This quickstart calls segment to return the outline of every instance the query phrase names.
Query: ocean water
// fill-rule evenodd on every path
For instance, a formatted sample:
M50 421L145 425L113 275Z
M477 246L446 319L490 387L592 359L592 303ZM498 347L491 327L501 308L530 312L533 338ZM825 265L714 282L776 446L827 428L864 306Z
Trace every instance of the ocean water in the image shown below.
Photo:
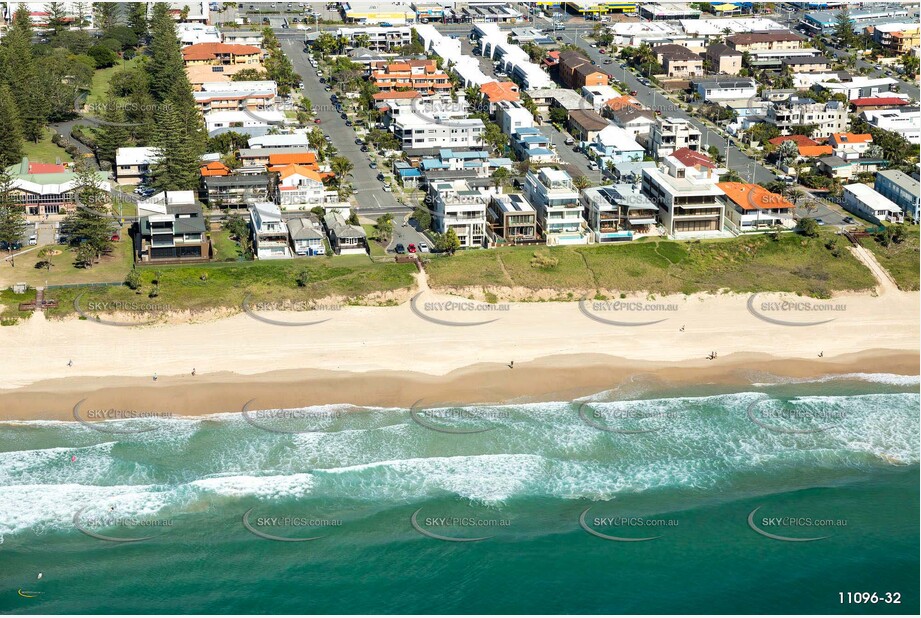
M748 387L674 387L641 379L582 401L434 409L357 409L346 404L289 411L232 412L207 417L110 421L92 428L76 422L0 422L0 612L11 613L919 613L919 379L872 373L793 382L755 375Z

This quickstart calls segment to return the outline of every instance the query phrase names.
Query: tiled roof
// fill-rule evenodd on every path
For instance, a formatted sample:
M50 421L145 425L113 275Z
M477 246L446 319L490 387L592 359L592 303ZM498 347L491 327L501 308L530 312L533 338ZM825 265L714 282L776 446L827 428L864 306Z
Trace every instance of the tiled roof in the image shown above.
M833 154L833 148L829 145L819 145L811 146L807 145L805 146L799 146L799 155L806 157L819 157Z
M793 141L799 146L814 146L819 143L803 135L790 135L788 136L781 136L770 139L768 143L777 146L786 141Z
M716 184L730 200L745 210L772 209L791 209L795 206L781 195L773 193L756 184L733 182L722 182Z
M205 60L214 59L218 54L249 55L257 55L261 54L260 48L248 45L217 43L199 43L183 48L182 53L184 60Z
M690 167L702 167L710 169L715 169L716 165L709 156L704 153L692 150L686 147L683 147L673 152L671 156L675 157L683 164Z

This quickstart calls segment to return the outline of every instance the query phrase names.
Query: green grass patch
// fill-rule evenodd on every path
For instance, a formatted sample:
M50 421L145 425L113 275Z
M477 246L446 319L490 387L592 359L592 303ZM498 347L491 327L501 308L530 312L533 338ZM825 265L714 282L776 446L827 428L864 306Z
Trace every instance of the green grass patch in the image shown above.
M777 241L765 236L753 236L726 240L699 242L652 241L641 243L560 247L509 247L486 251L468 251L432 260L428 268L430 284L437 288L495 285L539 289L616 290L625 292L674 293L716 292L725 289L735 292L781 291L826 298L835 291L871 289L874 285L873 276L845 249L846 241L829 231L817 238L807 238L794 234L783 234ZM535 253L553 259L534 260Z
M53 131L46 128L42 139L36 143L27 140L23 142L23 148L24 156L28 157L31 162L54 163L58 160L62 162L71 162L72 158L65 150L52 142Z
M120 63L112 67L96 70L93 75L89 91L85 103L91 108L106 101L109 84L112 78L118 71L135 67L142 61L143 55L138 55L131 59ZM90 114L96 116L99 112L94 112Z
M42 266L43 260L38 257L39 251L43 247L38 247L15 258L15 267L10 267L8 262L4 262L0 272L0 288L5 288L19 282L27 283L31 287L50 285L75 284L123 281L133 265L132 243L126 228L122 229L120 241L113 243L113 250L111 254L102 257L99 262L89 268L79 268L74 265L75 254L70 247L63 245L47 245L51 250L61 252L51 257L52 265L50 269Z
M217 262L233 262L240 261L243 257L243 252L239 243L231 239L230 233L226 230L221 229L216 231L211 231L211 240L214 254L213 259Z
M89 306L134 306L139 313L159 314L180 311L201 312L221 308L241 308L244 298L251 294L250 303L303 303L332 296L342 296L358 304L369 294L407 288L413 285L415 268L412 264L374 263L366 256L337 256L298 259L245 262L212 262L207 264L168 266L145 266L140 269L142 284L136 292L126 286L110 287L78 287L53 291L60 306L47 312L50 317L63 317L75 313L73 302L78 295L84 294L79 303L86 313ZM296 276L305 269L308 273L308 283L304 288L297 285Z
M919 285L919 242L919 226L907 226L907 232L904 240L899 243L892 243L889 247L885 246L874 237L866 237L861 239L861 244L872 252L883 267L888 271L895 281L899 289L909 291L919 291Z

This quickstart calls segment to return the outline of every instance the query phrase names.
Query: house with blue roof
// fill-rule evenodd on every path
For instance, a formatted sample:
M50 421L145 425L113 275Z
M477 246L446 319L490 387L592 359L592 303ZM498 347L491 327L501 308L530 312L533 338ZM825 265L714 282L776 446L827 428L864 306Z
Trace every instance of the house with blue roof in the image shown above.
M512 134L510 142L512 149L520 159L529 161L533 163L552 163L558 161L558 156L551 148L551 142L548 136L544 135L540 130L534 127L520 128Z

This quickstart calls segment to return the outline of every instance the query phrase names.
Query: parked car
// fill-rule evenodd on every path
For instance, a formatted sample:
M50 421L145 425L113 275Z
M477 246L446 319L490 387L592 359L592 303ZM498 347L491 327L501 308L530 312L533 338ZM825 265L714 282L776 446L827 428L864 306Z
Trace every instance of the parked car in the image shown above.
M319 118L315 118L314 121L315 124L321 124L321 120Z
M383 190L386 192L392 192L392 188L390 184L385 183L383 186Z
M856 223L854 219L853 218L849 216L845 216L843 219L843 223L851 225Z
M371 161L369 164L369 168L372 169L377 169L377 165L375 161Z
M419 252L425 253L429 252L429 247L426 242L422 242L418 243L418 248Z
M352 121L351 120L347 120L346 119L345 124L348 127L352 127L353 125Z
M395 252L398 254L402 254L406 253L406 250L403 244L399 243L395 246Z
M31 246L37 245L37 235L33 234L29 236L28 244Z
M362 145L360 149L361 152L367 153L369 150L367 146L363 145Z
M343 112L340 114L340 118L344 120L347 120L348 118L347 114Z
M567 145L571 145L574 144L574 140L571 136L567 136L565 139L564 143Z
M383 181L385 177L383 173L381 172L379 172L376 177L377 180L382 181Z
M612 64L613 62L614 61L609 58L605 60L604 60L603 64L608 65L608 64Z
M410 243L407 248L409 253L416 253L417 249L415 244L414 243Z
M816 218L815 220L817 225L822 226L826 225L825 224L824 220L821 218Z

